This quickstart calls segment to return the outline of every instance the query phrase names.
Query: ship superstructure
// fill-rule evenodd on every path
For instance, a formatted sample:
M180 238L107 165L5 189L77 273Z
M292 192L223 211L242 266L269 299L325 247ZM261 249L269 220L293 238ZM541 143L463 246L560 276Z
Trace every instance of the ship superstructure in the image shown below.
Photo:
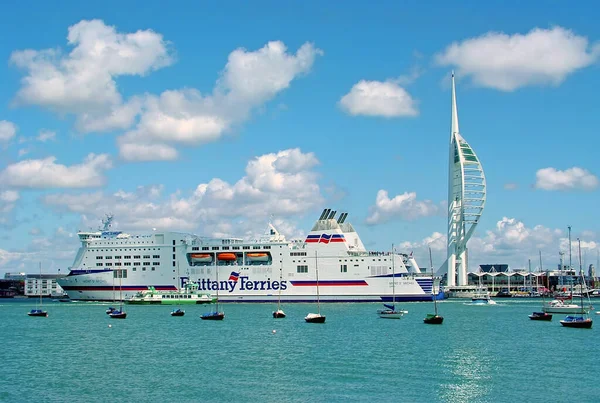
M288 241L270 222L263 236L255 240L246 240L239 238L211 238L176 232L154 231L148 234L136 235L111 230L112 215L107 216L98 232L78 232L81 245L68 275L58 282L73 300L115 300L119 295L119 283L121 284L122 298L126 299L151 287L159 291L170 291L180 289L189 281L197 282L200 291L215 294L219 288L219 300L225 302L263 302L276 301L281 290L281 302L313 302L316 294L316 269L318 264L319 276L319 289L321 302L379 302L392 300L392 285L395 281L396 301L420 301L431 300L433 296L443 298L438 279L422 272L411 255L389 251L368 251L352 225L346 221L349 213L341 213L336 219L336 212L326 208L305 238Z

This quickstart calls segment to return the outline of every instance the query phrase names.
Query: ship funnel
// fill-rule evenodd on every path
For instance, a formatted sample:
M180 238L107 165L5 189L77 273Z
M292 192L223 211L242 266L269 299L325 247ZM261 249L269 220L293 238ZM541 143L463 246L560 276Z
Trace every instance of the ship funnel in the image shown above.
M337 212L338 211L331 211L331 213L329 215L328 219L333 219L335 216Z
M322 219L325 220L327 219L331 211L331 209L326 209Z
M319 220L323 220L325 217L327 213L327 208L326 210L325 208L320 216Z
M338 220L339 225L340 224L344 223L345 220L348 214L347 212L343 212L340 216Z

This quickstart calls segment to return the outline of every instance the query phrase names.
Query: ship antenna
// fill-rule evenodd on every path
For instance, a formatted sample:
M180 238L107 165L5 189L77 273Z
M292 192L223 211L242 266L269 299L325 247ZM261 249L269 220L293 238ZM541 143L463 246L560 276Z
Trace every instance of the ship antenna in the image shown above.
M100 229L103 231L109 231L107 230L111 227L113 218L114 217L112 213L107 213L105 219L102 220L103 227Z

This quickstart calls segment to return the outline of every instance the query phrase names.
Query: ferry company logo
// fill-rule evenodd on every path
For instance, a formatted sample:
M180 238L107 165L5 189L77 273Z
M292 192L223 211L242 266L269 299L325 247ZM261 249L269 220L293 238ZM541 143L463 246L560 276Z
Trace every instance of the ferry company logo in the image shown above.
M324 234L316 235L308 235L305 241L307 243L326 243L324 244L339 242L347 242L343 234Z
M262 280L258 281L249 280L249 276L240 276L238 272L232 272L228 280L218 282L210 279L198 279L199 290L204 291L226 291L230 293L236 290L243 291L270 291L287 290L288 285L286 280L279 281L273 280Z

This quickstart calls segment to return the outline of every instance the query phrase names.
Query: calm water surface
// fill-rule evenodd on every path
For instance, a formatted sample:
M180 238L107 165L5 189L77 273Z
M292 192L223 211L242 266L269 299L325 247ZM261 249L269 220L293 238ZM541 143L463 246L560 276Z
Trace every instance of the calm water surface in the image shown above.
M306 324L302 317L316 309L315 304L292 304L284 306L288 318L276 320L270 316L274 306L267 304L224 304L226 319L222 322L203 321L198 317L209 309L205 306L185 306L185 317L170 317L170 306L126 306L127 320L110 319L105 313L107 304L77 302L69 303L46 302L49 318L32 318L25 314L35 305L34 301L0 300L0 332L2 343L0 366L0 401L92 402L183 401L221 402L362 402L366 401L451 402L517 402L600 401L597 364L600 315L593 330L561 328L557 314L550 323L529 321L527 315L540 307L540 300L499 301L497 306L474 306L460 300L445 301L438 305L446 321L440 326L424 325L421 318L433 309L431 303L403 304L409 312L402 320L384 320L377 317L378 304L322 304L322 313L327 316L326 324Z

